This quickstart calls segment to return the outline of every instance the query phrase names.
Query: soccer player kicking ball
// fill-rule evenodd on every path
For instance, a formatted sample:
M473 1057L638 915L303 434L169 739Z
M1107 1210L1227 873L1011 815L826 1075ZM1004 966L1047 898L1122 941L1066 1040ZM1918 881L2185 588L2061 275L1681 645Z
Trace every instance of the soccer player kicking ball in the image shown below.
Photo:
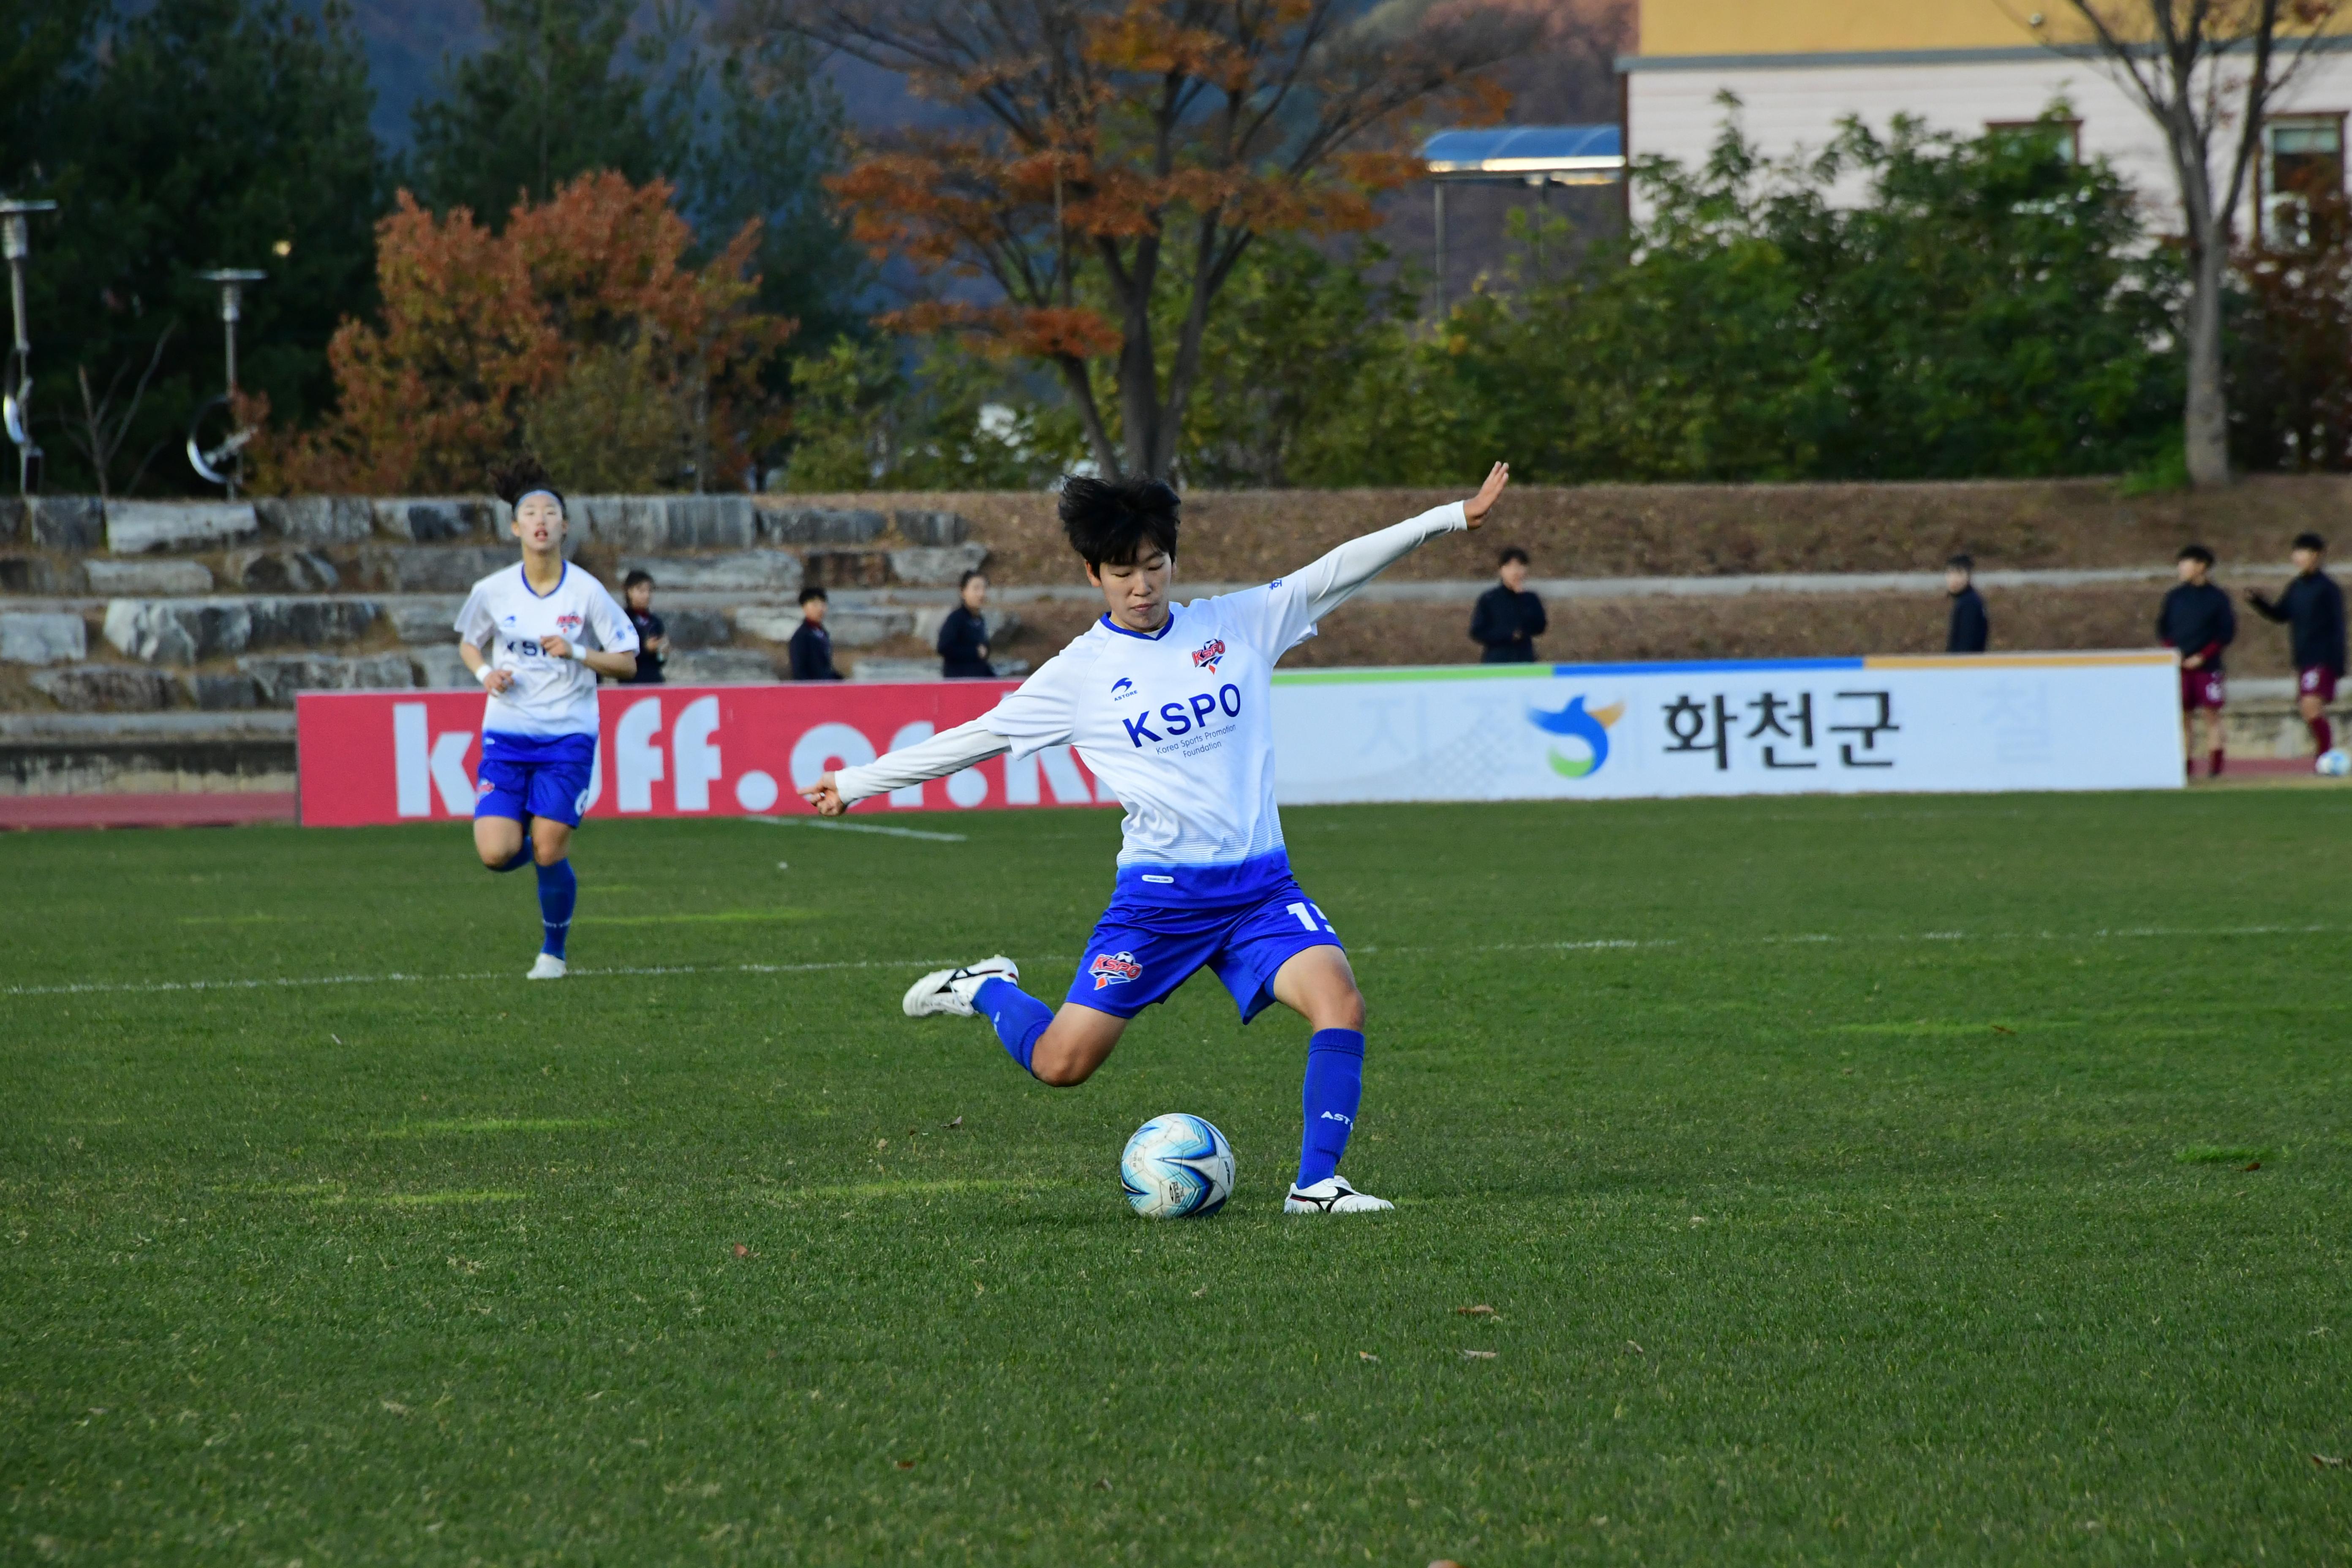
M1477 494L1345 544L1292 575L1237 594L1171 605L1179 527L1177 495L1154 480L1067 479L1058 506L1065 531L1107 604L1103 616L984 716L868 763L826 773L802 794L824 815L837 815L859 800L941 777L995 756L1072 744L1126 808L1115 889L1058 1013L1018 988L1018 967L1005 956L922 976L903 999L908 1016L985 1014L1012 1058L1047 1086L1076 1086L1104 1064L1133 1016L1208 966L1234 996L1245 1023L1277 1000L1309 1022L1300 1166L1284 1208L1290 1214L1368 1213L1394 1205L1355 1190L1336 1172L1359 1111L1365 1006L1333 926L1291 876L1275 797L1269 678L1279 657L1315 634L1318 620L1429 537L1482 524L1507 484L1507 466L1496 463Z
M596 674L626 678L635 672L638 639L627 616L593 575L571 573L561 551L567 525L565 502L537 462L523 462L499 474L497 489L513 509L513 532L522 544L521 561L475 584L456 624L462 659L488 690L474 823L475 846L486 868L503 874L536 860L543 947L527 977L537 981L564 976L566 939L576 899L576 879L567 859L571 836L586 809L599 730Z

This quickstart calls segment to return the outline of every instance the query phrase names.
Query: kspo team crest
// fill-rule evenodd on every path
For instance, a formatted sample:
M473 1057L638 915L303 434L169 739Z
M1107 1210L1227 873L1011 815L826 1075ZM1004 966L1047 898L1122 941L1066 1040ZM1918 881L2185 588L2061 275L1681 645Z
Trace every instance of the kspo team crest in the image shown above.
M1144 968L1130 952L1097 955L1088 970L1097 991L1113 984L1130 983L1140 978Z
M583 623L582 617L576 614L563 613L557 616L556 623L559 633L567 637L576 637L581 629Z
M1192 653L1192 661L1196 668L1204 668L1213 673L1226 652L1226 647L1221 639L1213 639Z

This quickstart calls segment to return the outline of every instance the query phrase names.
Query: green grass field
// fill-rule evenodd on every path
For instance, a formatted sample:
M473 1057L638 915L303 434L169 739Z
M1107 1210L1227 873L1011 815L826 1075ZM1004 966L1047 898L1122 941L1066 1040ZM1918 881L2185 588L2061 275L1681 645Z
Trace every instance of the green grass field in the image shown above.
M588 826L572 980L526 986L537 921L529 877L485 877L458 829L202 831L0 837L0 1561L110 1563L2341 1563L2352 1558L2351 930L2342 875L2352 795L2310 792L1299 810L1287 818L1299 875L1349 942L1373 1011L1364 1118L1347 1170L1398 1212L1347 1221L1284 1219L1306 1029L1279 1012L1244 1031L1207 976L1143 1020L1092 1084L1054 1092L1010 1067L983 1023L900 1017L899 992L928 963L1009 951L1056 997L1108 886L1113 813L890 818L969 837L944 843L743 822ZM1181 1108L1216 1120L1240 1152L1240 1191L1213 1220L1150 1225L1120 1201L1115 1157L1147 1115Z

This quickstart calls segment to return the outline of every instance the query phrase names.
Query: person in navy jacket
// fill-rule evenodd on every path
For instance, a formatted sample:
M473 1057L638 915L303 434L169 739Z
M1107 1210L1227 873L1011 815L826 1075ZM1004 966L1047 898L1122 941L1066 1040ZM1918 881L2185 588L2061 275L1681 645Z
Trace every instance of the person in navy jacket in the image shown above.
M988 629L982 612L989 584L985 574L974 569L964 574L959 584L961 603L949 613L940 630L935 647L942 661L942 677L948 679L994 679L996 674L989 658Z
M1946 581L1950 605L1947 652L1952 654L1982 654L1988 650L1990 633L1989 618L1983 599L1972 584L1973 559L1969 554L1954 554L1947 563Z
M1482 647L1482 664L1534 662L1534 639L1548 631L1548 620L1539 596L1525 587L1531 568L1528 552L1516 546L1501 551L1498 561L1498 584L1482 594L1475 604L1469 636Z
M839 680L843 679L834 666L830 636L823 625L830 600L822 586L810 585L802 590L798 598L804 620L789 639L788 649L793 680Z
M2222 652L2235 637L2235 617L2228 595L2210 580L2215 558L2208 548L2195 543L2181 549L2176 562L2179 581L2164 597L2156 626L2160 641L2179 652L2184 743L2193 758L2196 715L2203 712L2209 739L2210 775L2219 775L2224 768L2223 711L2226 697Z
M2326 542L2316 532L2305 532L2294 539L2291 557L2298 574L2274 603L2259 590L2246 590L2245 599L2264 618L2290 626L2291 658L2297 671L2298 709L2321 754L2333 749L2332 725L2326 713L2347 662L2347 626L2342 592L2323 568Z

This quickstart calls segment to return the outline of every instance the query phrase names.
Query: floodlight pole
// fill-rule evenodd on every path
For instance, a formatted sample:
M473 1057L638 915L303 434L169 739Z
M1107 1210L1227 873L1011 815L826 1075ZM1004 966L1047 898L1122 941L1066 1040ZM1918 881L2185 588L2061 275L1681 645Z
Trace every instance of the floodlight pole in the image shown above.
M1441 178L1432 180L1434 207L1434 257L1436 319L1442 322L1445 318L1447 307L1446 275L1446 232L1445 182Z
M29 254L29 215L56 211L55 201L20 201L0 198L0 250L8 264L11 280L13 345L5 385L5 420L8 436L18 447L20 462L20 494L28 497L40 489L44 456L34 436L30 413L29 340L26 301L25 278Z
M218 284L221 299L221 318L224 324L226 383L232 427L235 420L235 400L238 393L237 325L241 318L242 293L246 286L264 280L267 274L255 269L216 268L197 274L203 279ZM226 469L223 477L227 499L234 501L242 466L241 450L234 455L234 465Z
M236 329L241 317L242 292L246 285L265 280L267 273L247 269L214 269L198 274L201 279L218 284L221 295L221 316L225 330L226 386L227 394L234 397L237 391Z

